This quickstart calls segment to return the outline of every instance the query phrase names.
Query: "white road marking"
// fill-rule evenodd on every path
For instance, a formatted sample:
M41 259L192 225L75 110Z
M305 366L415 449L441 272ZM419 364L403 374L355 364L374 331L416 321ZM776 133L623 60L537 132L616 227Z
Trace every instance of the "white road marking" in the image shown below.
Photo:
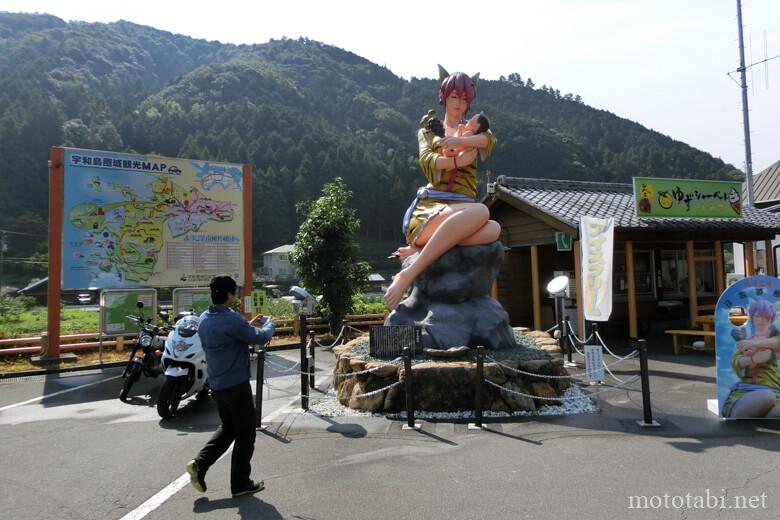
M121 374L90 383L59 391L49 394L44 395L21 402L5 406L0 408L0 412L42 400L52 397L92 386L121 377Z
M179 491L190 483L189 473L185 473L179 477L134 510L124 516L119 520L139 520L143 518L162 504ZM300 399L296 397L286 405L281 407L267 416L262 418L261 422L271 422L282 413L289 412L292 404ZM218 461L233 451L233 445L232 445L218 460Z

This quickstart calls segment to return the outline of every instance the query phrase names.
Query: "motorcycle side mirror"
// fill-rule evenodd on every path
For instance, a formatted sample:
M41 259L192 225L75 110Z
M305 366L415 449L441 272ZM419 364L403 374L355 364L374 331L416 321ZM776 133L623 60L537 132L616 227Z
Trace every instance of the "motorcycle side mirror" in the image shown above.
M169 314L165 311L159 311L159 316L162 320L167 322L169 319Z
M142 309L144 306L143 302L139 301L138 301L136 305L138 309Z

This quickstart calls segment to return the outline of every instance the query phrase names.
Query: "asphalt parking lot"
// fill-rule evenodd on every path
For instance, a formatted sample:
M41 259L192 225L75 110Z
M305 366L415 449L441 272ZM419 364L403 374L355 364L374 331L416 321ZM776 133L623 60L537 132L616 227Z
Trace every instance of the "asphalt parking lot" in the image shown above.
M635 424L641 417L641 392L621 389L598 397L599 413L565 417L533 417L491 422L484 431L469 431L465 422L424 420L422 432L401 430L402 421L378 417L321 417L299 413L300 378L292 373L266 372L271 387L264 388L264 414L271 427L257 436L252 476L265 480L267 489L258 495L233 500L229 494L229 456L218 462L208 474L209 492L199 495L182 479L184 463L195 454L219 424L214 403L190 401L173 421L159 421L154 405L160 381L142 380L128 404L116 399L121 383L119 369L0 382L0 442L2 446L0 517L12 519L267 518L345 519L490 518L780 518L780 424L766 421L724 422L706 411L706 400L715 394L713 358L695 353L678 356L655 355L650 363L654 416L663 427L646 431ZM327 388L330 354L318 353L318 387ZM716 496L723 508L696 508L696 497ZM274 362L292 367L297 351L275 353ZM734 509L741 497L756 497L757 507ZM631 507L656 504L666 495L667 507ZM626 375L639 365L633 360L625 370Z

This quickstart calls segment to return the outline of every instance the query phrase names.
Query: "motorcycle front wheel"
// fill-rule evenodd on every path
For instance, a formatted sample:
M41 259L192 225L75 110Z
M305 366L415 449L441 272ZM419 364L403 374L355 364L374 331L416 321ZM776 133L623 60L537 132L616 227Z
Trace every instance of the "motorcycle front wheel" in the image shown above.
M184 378L174 377L167 376L159 393L157 404L157 409L159 416L163 419L167 419L174 416L178 408L182 396L181 389L181 384Z
M141 370L141 366L135 362L132 367L123 384L122 390L120 391L119 398L122 402L126 401L127 397L132 386L140 378Z

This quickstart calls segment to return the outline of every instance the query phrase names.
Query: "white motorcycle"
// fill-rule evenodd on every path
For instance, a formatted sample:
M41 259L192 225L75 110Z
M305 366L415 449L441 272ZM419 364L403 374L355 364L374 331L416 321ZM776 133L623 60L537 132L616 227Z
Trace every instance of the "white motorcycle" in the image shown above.
M196 394L198 399L205 399L208 395L209 388L207 378L207 369L206 358L198 333L199 317L192 315L188 315L179 319L165 341L165 348L162 357L165 379L157 400L157 411L161 418L166 419L174 416L181 401Z

